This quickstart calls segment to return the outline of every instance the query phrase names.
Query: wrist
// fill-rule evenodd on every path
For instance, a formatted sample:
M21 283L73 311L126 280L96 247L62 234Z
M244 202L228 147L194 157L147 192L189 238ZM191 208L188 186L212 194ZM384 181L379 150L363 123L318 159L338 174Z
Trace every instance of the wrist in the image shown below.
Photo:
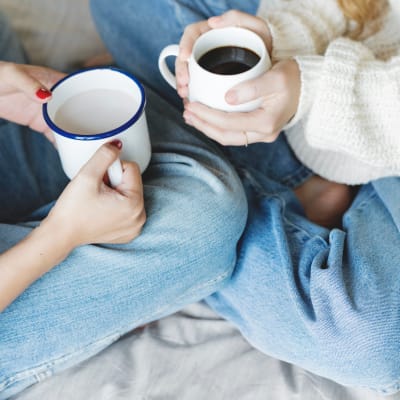
M57 264L64 260L68 255L78 244L75 243L73 235L67 230L62 222L52 218L50 213L32 233L36 238L40 244L40 247L44 249L43 255L44 255L50 264Z

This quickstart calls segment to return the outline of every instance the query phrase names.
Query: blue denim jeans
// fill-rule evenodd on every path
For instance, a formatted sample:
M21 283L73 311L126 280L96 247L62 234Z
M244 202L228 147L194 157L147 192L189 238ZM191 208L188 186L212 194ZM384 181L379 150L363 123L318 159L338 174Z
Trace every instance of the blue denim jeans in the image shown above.
M400 262L400 179L395 177L374 181L360 188L353 203L343 217L343 228L330 230L307 221L292 189L310 175L310 171L299 163L290 151L283 135L274 143L252 145L247 148L225 149L241 176L249 206L249 216L246 228L239 245L239 255L233 276L221 291L207 298L208 305L237 326L250 343L265 353L346 385L366 387L385 393L396 392L400 387L400 282L398 269ZM161 92L168 101L180 104L178 96L162 79L157 69L158 54L165 45L178 42L185 26L189 23L235 8L254 14L258 7L258 0L149 0L138 2L115 0L112 7L107 0L92 0L91 7L99 31L118 64L130 69L139 67L142 79Z
M0 315L0 399L4 399L47 377L94 355L135 327L172 313L186 305L204 298L222 287L232 272L236 259L236 246L246 222L247 204L243 188L237 174L215 144L184 125L180 112L151 90L147 89L147 115L153 150L151 163L143 176L146 210L148 218L141 235L128 245L89 245L76 248L66 260L34 283ZM42 136L23 127L0 120L0 254L29 234L47 213L67 182L55 150ZM4 18L0 16L0 59L24 62L24 56L17 40Z

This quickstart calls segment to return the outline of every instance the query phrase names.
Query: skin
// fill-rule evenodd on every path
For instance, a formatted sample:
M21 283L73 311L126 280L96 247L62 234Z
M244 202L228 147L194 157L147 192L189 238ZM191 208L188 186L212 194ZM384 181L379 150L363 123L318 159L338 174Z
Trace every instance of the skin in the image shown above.
M231 10L224 14L188 26L185 30L180 42L180 52L175 65L176 69L177 85L178 94L184 99L185 110L183 114L185 121L222 145L245 145L243 131L247 132L248 143L275 141L283 128L296 112L300 95L300 73L297 63L293 60L286 60L275 63L271 69L258 78L239 84L227 92L226 101L233 105L244 103L261 97L263 99L261 107L251 112L241 113L230 113L213 109L196 102L191 103L187 101L189 77L187 63L195 40L203 33L212 29L230 26L240 26L256 32L264 41L269 53L272 48L272 38L267 24L263 19L235 10Z
M107 168L118 158L122 143L117 141L102 146L67 186L46 219L24 239L16 245L0 255L0 311L4 310L8 305L32 283L61 262L75 247L91 243L128 243L139 235L146 219L143 197L143 187L139 168L136 163L123 162L123 173L122 182L117 188L110 188L105 182ZM42 118L41 107L46 100L40 100L36 95L37 89L50 87L61 78L62 74L47 68L0 62L0 117L21 124L26 125L44 134L51 139L50 131Z

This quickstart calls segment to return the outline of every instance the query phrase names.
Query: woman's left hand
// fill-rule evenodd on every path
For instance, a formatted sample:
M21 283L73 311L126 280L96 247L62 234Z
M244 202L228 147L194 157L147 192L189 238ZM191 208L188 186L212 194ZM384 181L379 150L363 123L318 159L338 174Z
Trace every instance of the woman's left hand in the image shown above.
M186 122L216 141L223 145L244 145L257 142L271 142L275 141L282 129L296 113L299 101L301 84L300 79L300 72L297 62L293 60L286 60L277 63L268 71L258 78L242 83L229 90L226 96L226 101L231 104L240 104L262 97L261 107L251 112L226 112L213 109L199 103L185 103L185 110L183 115Z
M51 98L51 94L49 90L55 83L65 76L65 74L46 67L12 63L10 62L0 61L0 118L2 118L21 125L25 125L45 135L52 143L54 139L50 129L45 122L42 115L42 105Z

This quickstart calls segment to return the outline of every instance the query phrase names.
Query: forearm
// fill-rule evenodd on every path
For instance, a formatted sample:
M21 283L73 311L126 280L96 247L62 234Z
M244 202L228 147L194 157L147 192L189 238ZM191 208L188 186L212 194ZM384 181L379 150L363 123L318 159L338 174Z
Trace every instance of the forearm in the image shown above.
M4 253L0 255L0 313L29 286L47 272L62 261L74 247L68 243L71 241L65 239L59 227L54 227L52 222L46 219L24 239Z
M340 39L330 45L325 56L319 58L299 57L298 59L303 75L302 96L300 108L304 116L309 108L304 126L307 141L312 147L345 153L357 160L394 171L399 171L400 167L399 155L400 141L398 130L400 123L400 99L398 94L400 89L400 57L396 56L387 61L377 60L372 52L362 44L344 39Z

